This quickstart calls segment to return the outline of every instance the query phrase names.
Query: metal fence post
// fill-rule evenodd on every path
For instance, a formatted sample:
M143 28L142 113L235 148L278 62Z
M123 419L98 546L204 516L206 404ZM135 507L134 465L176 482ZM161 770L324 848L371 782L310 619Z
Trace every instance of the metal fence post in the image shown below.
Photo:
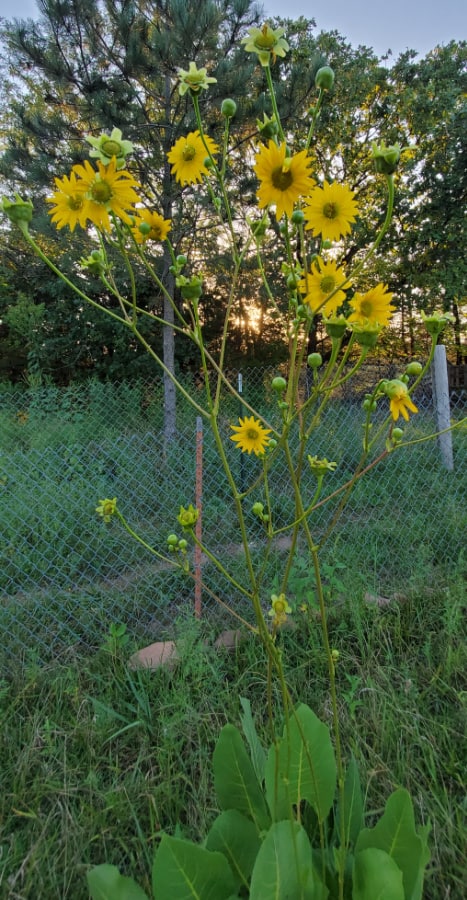
M450 428L450 403L446 351L445 345L436 345L432 369L432 382L433 398L436 414L437 430L446 432L438 436L438 444L440 451L443 465L451 472L454 468L452 438L452 432L445 430Z

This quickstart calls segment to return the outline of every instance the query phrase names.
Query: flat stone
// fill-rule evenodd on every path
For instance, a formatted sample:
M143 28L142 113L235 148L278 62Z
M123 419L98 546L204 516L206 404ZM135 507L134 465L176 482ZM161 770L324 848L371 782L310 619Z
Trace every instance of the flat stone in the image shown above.
M179 659L179 655L174 641L157 641L138 651L130 657L129 663L129 667L133 669L141 667L156 669L162 666L174 667Z

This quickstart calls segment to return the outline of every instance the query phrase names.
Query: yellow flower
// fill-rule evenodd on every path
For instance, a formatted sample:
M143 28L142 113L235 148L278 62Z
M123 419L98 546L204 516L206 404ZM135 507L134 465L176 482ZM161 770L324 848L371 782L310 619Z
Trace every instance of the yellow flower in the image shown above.
M104 522L108 523L113 515L115 514L117 507L117 502L116 497L112 499L104 499L99 501L99 505L96 509L96 512L103 517Z
M103 133L97 138L90 136L86 136L85 140L94 148L89 153L90 157L100 159L104 165L108 165L114 156L117 160L117 169L124 168L126 156L133 152L133 145L131 141L122 139L122 133L120 129L114 128L110 135Z
M280 219L285 212L290 217L293 211L294 204L303 196L309 193L315 183L308 170L312 162L304 150L290 157L286 157L286 143L277 146L274 141L270 140L268 146L262 145L257 155L254 169L261 183L258 193L258 200L260 209L274 203L276 207L276 219Z
M270 63L275 61L276 56L284 57L289 48L288 42L281 36L285 33L283 28L278 28L274 30L266 23L261 28L253 27L249 29L248 36L242 39L241 43L245 45L244 51L256 53L262 66L267 67Z
M205 163L209 153L213 156L218 152L218 147L212 139L205 135L203 140L198 130L190 133L185 137L179 138L166 157L171 164L171 170L178 182L182 185L201 182L203 175L208 174L208 169Z
M177 520L184 530L191 530L196 523L199 517L199 511L190 504L186 509L181 505L180 510Z
M271 608L268 612L269 616L273 617L272 625L274 629L281 627L287 620L287 615L292 613L292 609L289 604L284 593L277 595L271 595Z
M149 240L156 241L164 241L171 229L171 220L164 219L162 215L154 211L144 209L140 210L135 218L135 224L132 228L132 233L137 243L144 243Z
M351 231L351 227L358 213L358 207L354 200L355 193L348 187L335 182L331 184L324 180L323 186L318 186L313 189L306 203L304 213L307 224L304 228L312 230L314 236L321 235L323 240L338 240Z
M398 379L394 379L385 383L384 387L384 391L390 400L390 409L393 420L396 421L401 415L407 422L409 419L408 410L417 414L418 410L410 398L406 384Z
M363 325L370 324L378 324L384 326L388 324L396 307L390 306L393 294L388 292L387 285L379 284L376 287L363 294L356 292L350 302L353 311L348 320L350 322L356 322Z
M52 220L56 225L59 230L68 225L72 233L78 223L80 227L85 228L87 216L86 209L86 203L81 183L76 179L76 174L72 171L69 177L66 175L61 178L54 178L56 190L50 198L47 198L47 202L55 204L53 208L49 210L49 214Z
M305 294L304 301L315 312L322 310L326 316L332 316L343 302L346 296L342 287L348 287L351 283L345 281L346 276L344 270L338 267L334 261L324 262L319 256L312 265L311 270L306 277L300 280L298 286L300 292ZM339 288L328 301L327 297L339 287Z
M114 156L109 164L105 165L98 159L97 164L97 172L87 160L81 165L75 165L72 171L78 175L80 180L77 184L83 193L85 201L85 212L88 219L100 229L109 231L111 227L110 212L128 224L132 222L131 218L128 212L140 198L134 189L141 187L127 171L117 171L117 160Z
M265 429L258 420L251 416L243 419L239 418L240 426L231 426L232 430L238 433L231 435L231 440L237 443L238 448L245 452L249 453L253 452L256 456L260 456L264 454L268 441L267 435L270 434L270 429Z
M190 89L193 93L197 93L202 89L207 89L209 85L217 82L217 78L207 76L207 68L202 68L198 69L195 62L189 62L189 70L178 69L178 74L180 79L179 92L181 97Z

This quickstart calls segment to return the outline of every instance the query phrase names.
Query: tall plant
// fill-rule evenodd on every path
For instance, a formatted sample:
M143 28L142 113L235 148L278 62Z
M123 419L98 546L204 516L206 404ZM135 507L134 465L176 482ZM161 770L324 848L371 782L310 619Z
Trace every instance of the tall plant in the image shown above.
M136 338L211 429L219 461L228 480L244 555L244 578L239 577L202 542L196 527L200 511L189 502L178 511L178 529L168 536L166 550L152 546L135 531L114 497L100 500L97 511L107 522L114 516L148 552L191 574L190 549L197 545L230 584L233 594L249 600L255 623L245 623L263 644L268 666L267 704L271 744L266 753L257 735L248 701L243 700L243 739L236 726L224 726L213 757L215 787L220 811L202 845L164 834L156 853L152 872L153 896L162 900L182 898L287 898L420 900L427 859L429 826L416 827L411 797L402 787L392 794L380 819L365 828L363 794L356 765L342 744L336 674L340 655L330 642L326 598L321 578L320 551L340 517L355 484L389 455L409 443L398 421L418 412L411 395L428 367L447 316L433 315L424 320L433 344L427 363L408 362L398 378L378 381L364 400L362 414L362 452L352 475L335 487L332 483L338 463L314 453L322 415L335 390L358 372L396 308L387 285L365 283L365 267L386 236L393 210L395 173L401 157L400 146L373 145L370 153L377 176L386 182L387 207L370 247L348 269L342 260L354 225L363 214L356 195L345 183L320 179L315 137L322 103L333 95L334 71L325 65L316 74L316 102L303 118L303 133L292 135L284 131L269 67L289 50L282 30L265 25L244 37L245 50L256 55L263 69L271 106L243 160L258 179L257 204L245 221L238 220L235 207L237 185L230 172L230 124L237 108L232 98L222 101L223 137L220 146L204 131L199 98L215 80L193 62L179 72L179 94L191 96L197 128L175 141L167 156L173 176L185 190L187 209L193 191L204 191L211 201L210 226L217 229L219 246L230 251L229 288L223 309L224 321L219 352L211 353L203 334L203 273L197 269L197 256L176 255L170 240L171 222L158 210L142 204L139 185L126 166L133 147L117 129L90 140L92 161L74 166L69 176L56 179L49 210L57 228L89 228L96 245L80 260L81 274L74 282L60 271L28 229L33 213L31 201L3 199L3 209L33 249L84 302L100 307L86 292L84 273L99 278L119 307L101 309ZM288 370L272 379L275 406L269 420L242 399L245 415L226 433L221 419L224 390L241 400L223 365L244 266L254 260L272 315L283 315L262 262L262 239L270 227L283 247L282 288L289 300L283 325L288 345ZM288 690L279 633L293 612L287 593L297 547L307 554L316 586L332 713L331 730L305 704L294 704ZM142 264L171 308L175 330L190 340L199 355L204 388L193 397L152 347L141 321L161 328L168 322L139 306L134 263ZM105 863L88 872L88 885L93 898L142 898L147 896L131 879ZM295 511L288 525L277 527L272 468L278 456L283 457ZM291 536L277 594L268 586L266 562L279 532ZM180 308L158 274L152 258L162 251L171 254L171 273L184 299ZM248 487L239 484L231 463L233 447L256 458L256 470ZM329 360L308 351L309 335L320 315L330 341ZM250 552L247 518L251 510L263 527L264 552L259 563ZM124 259L131 287L130 297L121 291L107 253L117 247ZM325 504L333 508L327 532L317 538L313 513ZM310 469L316 486L311 497L302 476ZM301 390L304 369L309 373L309 391ZM273 685L279 686L280 708L275 707Z

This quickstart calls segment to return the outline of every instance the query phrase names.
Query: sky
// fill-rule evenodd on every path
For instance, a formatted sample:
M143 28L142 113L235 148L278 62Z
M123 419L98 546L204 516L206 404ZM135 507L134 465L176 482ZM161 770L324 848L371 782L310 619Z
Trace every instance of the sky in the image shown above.
M438 44L446 44L451 40L467 40L467 3L463 0L382 0L332 0L313 3L308 0L262 0L266 13L296 19L302 15L309 19L315 18L318 32L336 30L354 46L362 44L372 48L380 58L390 49L395 57L408 48L424 55ZM0 0L1 15L7 18L20 18L37 17L37 6L35 0Z

